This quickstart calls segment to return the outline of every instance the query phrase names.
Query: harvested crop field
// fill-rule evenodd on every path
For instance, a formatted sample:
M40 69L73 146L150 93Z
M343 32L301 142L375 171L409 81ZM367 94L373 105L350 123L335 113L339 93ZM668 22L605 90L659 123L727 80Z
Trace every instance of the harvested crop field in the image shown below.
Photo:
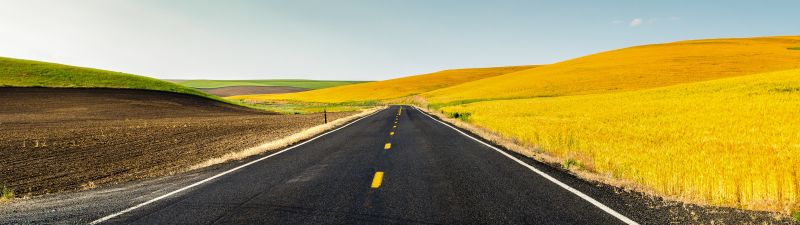
M294 87L282 86L228 86L230 87L212 88L197 88L198 90L215 95L224 97L231 96L239 95L262 94L266 94L289 93L300 92L310 90L310 89Z
M211 158L283 137L322 123L322 114L292 115L278 115L226 104L195 96L166 92L123 89L61 89L39 88L0 88L0 176L0 184L13 188L18 196L32 195L94 187L99 185L170 174ZM332 120L353 114L353 112L328 113L328 119Z

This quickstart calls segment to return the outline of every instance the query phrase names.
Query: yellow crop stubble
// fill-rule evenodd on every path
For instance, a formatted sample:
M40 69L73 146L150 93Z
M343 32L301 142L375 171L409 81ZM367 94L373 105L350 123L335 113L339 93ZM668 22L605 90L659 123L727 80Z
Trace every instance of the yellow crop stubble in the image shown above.
M471 113L470 122L507 137L514 138L560 158L577 160L582 167L595 172L634 182L658 193L690 201L755 209L784 211L800 208L800 184L798 180L800 159L800 70L790 70L647 90L608 94L480 102L443 108L444 113L463 112Z

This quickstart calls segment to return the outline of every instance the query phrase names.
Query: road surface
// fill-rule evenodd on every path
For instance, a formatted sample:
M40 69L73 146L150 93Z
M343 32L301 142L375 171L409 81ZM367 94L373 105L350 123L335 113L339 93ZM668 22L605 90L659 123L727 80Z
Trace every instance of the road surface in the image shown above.
M626 217L627 210L614 209L622 206L612 201L602 201L613 194L599 193L591 184L523 157L492 148L411 107L393 106L293 148L275 153L172 193L95 220L98 224L616 224L635 223Z

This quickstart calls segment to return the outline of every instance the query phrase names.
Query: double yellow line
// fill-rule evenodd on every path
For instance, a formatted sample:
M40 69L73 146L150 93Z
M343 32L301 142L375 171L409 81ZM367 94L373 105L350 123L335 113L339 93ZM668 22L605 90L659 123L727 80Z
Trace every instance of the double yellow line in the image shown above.
M393 123L392 129L389 133L390 139L389 137L390 142L386 143L384 146L384 150L390 150L392 145L391 140L392 138L395 134L396 129L399 122L399 119L402 113L402 105L398 110L397 114ZM382 183L384 174L384 172L380 171L376 171L372 181L371 186L372 189L376 189L380 187Z

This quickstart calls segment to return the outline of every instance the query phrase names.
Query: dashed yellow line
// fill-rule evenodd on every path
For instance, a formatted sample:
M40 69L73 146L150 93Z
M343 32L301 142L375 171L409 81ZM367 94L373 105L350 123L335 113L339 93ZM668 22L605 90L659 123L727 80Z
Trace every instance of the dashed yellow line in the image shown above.
M373 180L372 181L371 188L376 189L380 187L382 183L384 172L378 171L377 171L374 176ZM397 124L399 123L399 118L402 112L402 107L399 108L399 109L392 128L395 129L397 128ZM387 142L384 146L385 151L386 150L390 150L392 144ZM391 136L394 136L396 132L392 131L388 134Z
M371 188L375 189L380 187L382 183L384 173L385 172L377 171L374 176L374 177L372 181Z

